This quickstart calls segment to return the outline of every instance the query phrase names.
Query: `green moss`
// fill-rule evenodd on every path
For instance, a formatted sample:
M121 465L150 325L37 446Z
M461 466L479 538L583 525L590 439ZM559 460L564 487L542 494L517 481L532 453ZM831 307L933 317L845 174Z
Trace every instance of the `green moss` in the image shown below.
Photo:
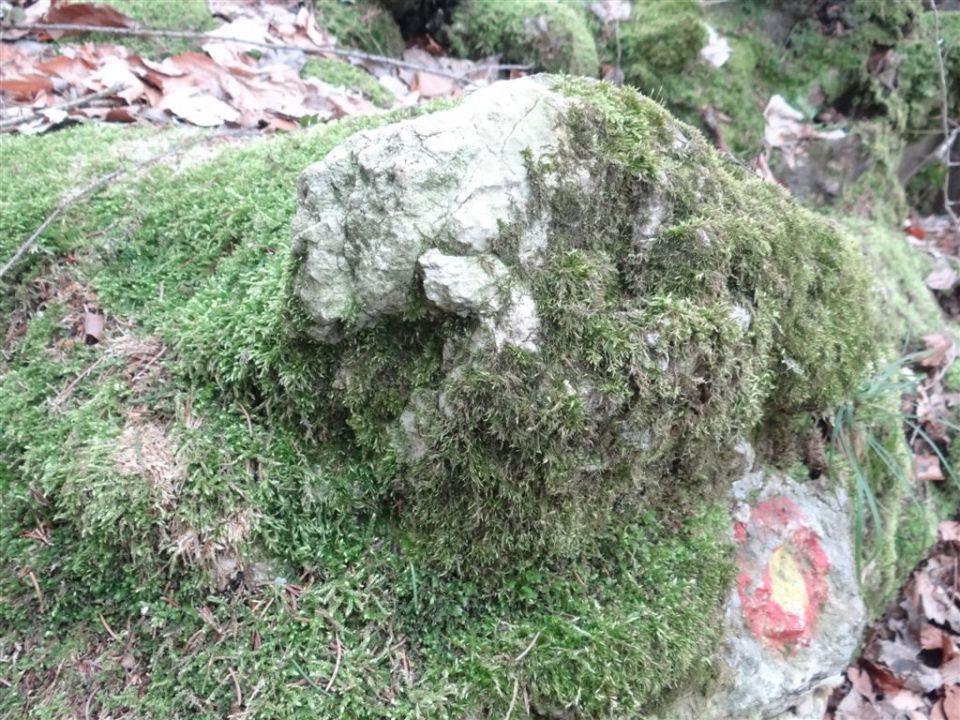
M305 78L313 77L332 85L363 94L380 107L389 107L395 99L392 93L388 90L366 71L347 62L332 59L318 58L313 58L308 60L301 71L301 76Z
M535 194L527 216L550 218L550 248L541 267L521 271L535 298L542 325L541 352L472 353L457 341L473 329L437 328L418 318L360 333L364 352L336 349L335 393L343 398L355 380L381 397L362 395L344 408L360 447L382 461L388 446L377 426L395 427L408 402L427 450L421 458L406 457L402 440L393 463L386 463L417 553L434 565L491 580L509 568L532 565L542 558L575 558L622 515L645 510L680 516L701 498L717 496L730 478L735 441L840 402L858 383L875 344L866 278L855 248L824 221L795 207L785 194L718 157L694 131L673 121L660 107L630 91L570 80L561 86L578 99L566 119L570 137L557 153L528 167ZM385 383L400 392L388 396L369 379L383 376L395 356L419 371ZM507 221L495 246L506 261L515 261L517 233ZM663 224L649 241L631 241L639 220L663 213ZM442 377L430 372L441 363L437 334L447 340ZM584 171L604 181L585 191L579 179Z
M397 24L389 12L383 8L374 0L358 0L354 2L345 2L341 0L314 0L313 5L317 24L332 33L340 46L355 48L372 53L395 57L401 56L405 48L405 44Z
M946 321L932 293L925 285L924 279L933 269L933 263L926 254L910 245L906 236L871 221L848 218L841 223L844 231L860 245L866 258L873 269L873 293L883 318L884 343L897 357L923 349L922 336L940 330Z
M676 0L667 3L656 0L645 0L634 4L630 20L622 25L618 38L616 34L607 42L607 55L612 58L620 58L625 80L650 95L657 96L662 76L682 74L698 59L699 51L707 43L707 33L703 23L703 14L698 0Z
M522 3L509 0L470 0L459 5L454 14L452 24L447 27L447 35L456 54L474 59L500 54L502 62L529 64L536 70L577 75L596 76L598 69L597 49L582 13L557 0L530 0Z
M173 1L141 0L109 0L106 4L136 21L139 26L146 29L203 32L213 29L217 24L205 0L179 0ZM92 42L122 45L132 52L156 59L200 48L201 40L170 38L148 38L128 37L105 34L93 34L83 38ZM78 3L82 0L71 0Z
M914 456L906 442L907 434L917 434L915 419L902 413L903 393L915 393L917 380L909 367L912 355L890 361L866 379L848 403L844 404L832 418L833 432L830 465L835 476L847 482L853 509L855 553L862 586L861 592L870 614L877 615L884 611L900 589L904 580L926 552L936 536L937 524L944 514L933 496L921 491L914 476Z
M865 290L853 251L826 225L708 150L704 140L631 92L568 82L566 90L591 102L569 118L572 134L554 169L585 162L608 182L598 194L575 194L570 173L556 186L536 181L548 168L531 164L537 206L552 209L556 248L530 282L544 311L546 371L521 353L475 364L447 387L457 410L439 447L470 472L443 502L468 531L476 531L463 503L463 480L478 483L478 499L508 500L532 490L586 502L561 534L563 504L531 503L554 536L535 537L522 511L510 518L519 541L487 578L440 571L461 539L445 525L436 539L445 557L430 557L419 531L411 529L420 469L397 452L391 423L414 390L436 387L443 340L471 331L467 325L438 327L413 306L405 317L355 336L336 352L303 339L303 320L289 299L288 233L299 171L355 131L402 115L355 120L226 150L213 160L178 169L161 167L89 200L44 242L51 255L76 249L68 277L85 283L129 342L155 332L170 347L140 376L155 352L133 358L118 340L89 347L73 341L77 308L67 297L32 304L27 290L4 289L22 311L25 333L7 343L0 364L0 459L0 646L24 649L4 671L15 690L0 697L0 714L52 717L91 712L160 717L224 717L234 710L237 683L251 717L450 718L519 715L523 696L541 716L564 710L584 718L638 717L676 688L710 674L732 571L726 513L708 498L722 490L721 449L759 423L838 401L861 372L865 342L845 324L865 326ZM0 216L0 237L18 236L45 212L36 190L53 171L21 160L46 152L59 163L80 161L88 127L39 138L2 138L6 158L21 158ZM172 504L148 474L121 473L116 459L139 419L160 425L181 471ZM661 231L666 241L635 255L617 251L655 181L674 210ZM623 448L593 442L617 421L651 424L665 431L644 453L653 461L634 477L625 473ZM558 359L569 352L570 361L610 407L631 410L598 425L563 385ZM585 487L565 481L564 457L599 466ZM754 324L744 334L728 314L731 301L751 306ZM210 576L226 560L239 562L245 573L223 587ZM627 486L643 491L618 499L613 520L587 503L617 495ZM543 538L562 541L555 557L529 560ZM516 468L510 484L480 486ZM190 546L188 531L195 532L201 553L176 550ZM679 130L690 143L669 151ZM661 349L676 366L660 371ZM489 544L469 556L490 560ZM510 227L504 227L504 254L511 249ZM73 384L64 403L51 401Z

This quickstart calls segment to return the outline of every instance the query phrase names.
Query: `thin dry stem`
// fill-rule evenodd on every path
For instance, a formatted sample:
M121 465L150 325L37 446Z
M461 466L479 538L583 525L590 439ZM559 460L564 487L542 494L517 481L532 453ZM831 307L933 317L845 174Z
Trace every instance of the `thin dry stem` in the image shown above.
M97 100L111 96L124 90L127 86L123 83L116 83L103 90L85 95L76 99L56 105L47 107L40 111L26 115L10 118L0 121L0 131L44 117L44 113L57 110L66 110L84 106Z
M934 16L935 30L934 39L938 63L939 77L941 89L942 107L941 115L942 119L942 130L945 148L945 163L947 167L944 179L943 191L944 197L944 207L955 226L958 222L958 217L953 208L950 193L950 181L952 166L951 160L953 143L955 139L955 133L952 133L950 128L948 95L945 66L942 49L942 40L939 11L935 0L931 0L931 6Z
M308 55L331 55L380 63L404 69L423 72L460 81L469 81L471 75L484 71L515 70L530 70L530 65L510 64L496 64L478 65L465 72L456 72L426 66L386 56L329 45L310 47L280 43L269 43L234 37L222 37L199 32L156 29L117 28L79 24L31 23L33 24L10 24L9 29L33 31L38 30L48 30L68 32L92 32L115 35L141 37L159 37L229 42L267 49L301 51Z

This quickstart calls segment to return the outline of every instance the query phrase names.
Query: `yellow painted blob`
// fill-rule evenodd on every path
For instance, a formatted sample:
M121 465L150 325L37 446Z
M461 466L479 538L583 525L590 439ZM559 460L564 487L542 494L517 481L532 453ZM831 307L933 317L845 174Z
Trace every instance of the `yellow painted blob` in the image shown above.
M768 567L770 572L771 586L771 599L781 607L784 612L803 617L808 601L807 587L800 569L794 557L785 546L780 546L771 556Z

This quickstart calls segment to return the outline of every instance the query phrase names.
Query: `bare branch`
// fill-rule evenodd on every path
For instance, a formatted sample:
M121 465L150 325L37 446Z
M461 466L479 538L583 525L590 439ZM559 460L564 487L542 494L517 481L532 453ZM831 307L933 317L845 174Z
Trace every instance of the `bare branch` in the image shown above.
M935 0L931 0L931 6L934 14L935 32L934 39L938 64L942 103L942 130L944 141L944 161L947 167L944 179L943 193L945 210L955 225L958 223L958 217L952 206L950 194L951 161L953 144L955 140L955 135L951 133L949 117L949 105L945 66L942 50L942 37L940 27L940 18L938 8Z
M471 75L484 71L515 70L528 70L532 68L528 65L510 64L496 64L478 65L465 72L455 72L438 68L434 68L390 57L330 45L310 47L280 43L269 43L233 37L223 37L200 32L153 29L119 28L79 24L31 23L33 24L12 24L6 27L11 29L32 31L47 30L70 32L92 32L115 35L141 37L158 37L203 40L209 42L215 41L236 43L265 49L301 51L308 55L332 55L346 58L370 61L410 70L423 72L460 81L469 81Z
M47 112L57 110L64 110L81 107L99 99L104 98L122 91L127 87L122 83L117 83L103 90L93 93L88 94L76 99L56 105L47 107L43 111L34 113L27 115L5 119L0 122L0 130L2 130L22 124L41 117Z

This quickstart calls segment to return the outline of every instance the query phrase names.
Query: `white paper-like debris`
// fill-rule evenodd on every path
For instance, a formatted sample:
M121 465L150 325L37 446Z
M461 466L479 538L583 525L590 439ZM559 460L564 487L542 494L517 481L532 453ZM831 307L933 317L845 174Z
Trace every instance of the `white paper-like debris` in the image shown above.
M771 97L764 111L765 126L764 133L765 145L769 148L780 148L788 166L792 168L799 150L800 143L806 140L838 140L846 137L846 131L839 129L824 131L815 129L811 123L804 122L804 114L794 108L781 96L778 94Z
M700 51L700 56L716 69L722 67L732 55L732 49L726 38L722 36L709 24L705 24L708 36L708 42Z
M780 95L776 94L770 98L764 112L765 125L764 138L766 144L770 147L782 147L798 140L802 136L804 116L800 111L794 108Z
M631 4L629 0L599 0L590 4L590 9L603 23L629 20L631 12Z

